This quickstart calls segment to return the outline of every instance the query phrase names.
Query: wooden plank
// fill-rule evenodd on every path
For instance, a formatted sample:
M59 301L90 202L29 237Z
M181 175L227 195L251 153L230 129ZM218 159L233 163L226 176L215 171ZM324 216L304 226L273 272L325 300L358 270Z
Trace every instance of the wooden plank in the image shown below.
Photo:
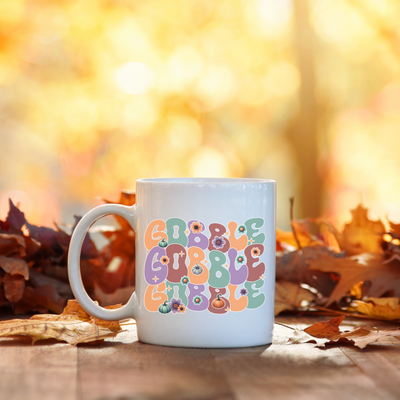
M58 343L48 344L49 343L30 345L31 341L28 339L0 339L0 398L10 400L24 400L28 399L37 400L72 400L76 398L77 352L77 348L67 344Z
M197 399L234 399L227 384L224 376L220 374L210 350L204 349L178 348L148 345L134 340L130 342L126 336L123 343L118 343L119 337L102 345L91 347L87 346L78 348L78 391L81 398L86 400L115 398L162 399Z
M364 350L348 347L335 347L324 350L317 348L312 344L291 345L286 342L292 334L291 330L279 325L275 327L273 345L236 349L201 349L177 348L147 345L137 341L136 325L128 325L129 330L99 345L77 347L59 343L30 345L30 339L0 339L0 398L10 400L25 400L28 393L31 400L76 399L80 400L129 398L146 399L253 399L337 400L337 398L388 400L400 398L400 392L396 385L400 380L400 347L380 345L373 345ZM303 328L311 324L329 318L285 317L277 320L293 327ZM346 328L359 322L349 321Z
M400 399L400 348L393 346L383 346L376 344L369 346L363 350L355 348L342 348L342 350L358 367L361 371L371 379L380 390L386 393L386 397L388 400L393 399Z
M284 344L289 336L286 329L277 325L274 332L274 340L273 345L250 349L215 350L213 352L220 370L225 376L235 395L235 399L284 399L310 400L314 399L335 400L339 398L345 398L370 400L387 399L386 393L376 386L374 382L354 365L351 360L342 353L339 348L332 348L325 350L320 349L311 344L289 345Z

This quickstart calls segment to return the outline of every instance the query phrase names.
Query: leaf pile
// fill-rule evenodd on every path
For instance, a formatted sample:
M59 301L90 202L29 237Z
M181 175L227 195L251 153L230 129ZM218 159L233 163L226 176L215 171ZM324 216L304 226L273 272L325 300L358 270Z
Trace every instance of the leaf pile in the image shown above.
M340 313L362 313L374 318L395 320L400 318L400 226L389 222L389 230L380 220L374 221L369 219L367 209L360 205L352 211L352 219L340 232L328 221L321 219L292 220L292 232L277 231L277 254L276 315L285 310L330 310ZM283 287L285 294L282 298Z
M291 217L292 232L277 231L277 256L275 314L288 310L329 310L333 312L357 315L362 314L379 319L400 320L400 225L389 222L388 230L380 220L374 221L368 218L368 210L361 205L351 211L352 219L340 232L328 221L322 218L297 220L292 216L293 204L292 200ZM68 283L67 266L67 255L71 235L56 224L54 228L36 226L29 223L23 212L10 201L10 208L5 221L0 221L0 307L10 308L17 314L36 311L42 313L52 312L61 313L68 299L73 297ZM97 229L109 242L101 249L97 249L89 234L85 238L82 249L81 264L82 277L89 295L103 305L125 303L133 291L135 276L135 235L130 225L123 218L116 216L120 229L107 228ZM118 204L131 205L135 203L135 194L123 191ZM80 218L76 217L75 226Z
M33 316L29 319L16 319L0 322L0 337L28 336L32 338L32 344L39 340L54 339L74 345L81 343L97 342L103 340L108 337L114 337L122 331L120 324L115 321L106 321L95 318L90 315L83 310L76 300L69 300L67 305L61 315L50 315L42 314ZM116 305L108 308L119 308L121 305Z
M395 329L379 330L373 327L367 325L358 327L351 331L341 331L339 326L346 316L342 315L343 316L336 317L328 321L316 323L308 327L302 331L295 330L293 336L290 338L288 343L298 344L303 343L316 343L318 347L323 347L328 344L336 343L347 344L351 344L362 349L368 345L377 342L387 344L392 344L394 339L395 343L396 344L400 345L400 328Z
M71 235L64 231L56 223L54 228L37 226L29 223L23 212L10 200L8 215L4 221L0 220L0 308L11 308L15 314L24 314L30 312L46 313L50 311L56 313L61 313L66 304L67 300L73 297L68 281L67 264L67 256ZM108 242L101 250L97 249L89 234L85 238L82 248L81 261L81 269L84 285L90 296L104 305L114 303L124 302L133 291L135 275L135 239L134 232L127 222L121 218L116 217L121 229L108 229L99 230L103 236L107 238ZM119 204L130 205L135 204L135 194L122 191ZM81 217L75 217L75 224L72 231L79 221Z

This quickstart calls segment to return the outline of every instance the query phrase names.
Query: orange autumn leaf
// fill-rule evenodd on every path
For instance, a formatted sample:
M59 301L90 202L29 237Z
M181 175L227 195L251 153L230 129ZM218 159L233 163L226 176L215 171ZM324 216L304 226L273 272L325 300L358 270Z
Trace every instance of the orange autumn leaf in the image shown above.
M102 340L108 337L114 337L123 330L117 321L104 321L93 317L86 313L79 305L76 300L69 300L67 305L62 314L58 315L51 315L45 314L35 315L28 319L16 319L0 322L0 337L21 336L30 336L34 344L37 340L54 339L74 345ZM117 308L121 305L116 305L109 308Z
M389 320L393 320L400 319L400 309L399 298L376 298L372 297L363 301L357 300L353 302L354 309L358 312L363 314L368 315L374 318L380 318Z
M293 247L294 249L298 247L298 244L293 233L294 232L283 231L278 228L276 231L276 242L283 248L288 247L283 245L288 245ZM299 229L297 233L297 237L301 246L301 247L305 247L310 246L323 244L323 242L317 240L311 236L305 231Z
M332 319L328 321L322 322L317 323L303 330L310 335L317 338L332 338L337 336L340 332L339 326L346 316L342 315Z
M352 215L352 219L350 223L346 224L342 232L338 232L334 226L326 222L325 223L334 235L338 243L341 250L346 252L347 255L355 255L367 252L375 253L382 253L382 237L386 230L384 224L379 220L375 221L368 219L368 209L363 207L360 203L358 207L350 211Z
M295 330L293 338L289 339L289 343L295 343L293 344L316 342L318 346L323 346L329 343L342 342L346 342L362 349L368 345L377 342L385 342L393 340L399 341L398 344L400 344L400 329L379 330L370 326L360 326L351 331L342 332L339 327L345 316L339 316L327 321L314 324L306 328L302 331Z

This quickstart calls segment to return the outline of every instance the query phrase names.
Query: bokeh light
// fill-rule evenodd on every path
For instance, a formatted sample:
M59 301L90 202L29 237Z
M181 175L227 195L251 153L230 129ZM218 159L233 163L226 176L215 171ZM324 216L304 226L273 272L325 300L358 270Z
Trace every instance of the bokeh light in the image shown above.
M151 68L147 65L143 63L139 62L127 62L120 66L117 70L115 74L115 78L117 85L121 91L131 94L138 95L143 94L150 90L153 84L154 80L154 74Z
M296 196L295 212L298 217L325 213L339 225L349 218L349 210L362 200L376 216L399 220L400 186L398 155L400 116L399 3L395 0L234 0L123 1L89 0L52 1L0 0L0 215L5 216L9 196L20 203L32 223L44 225L59 221L71 222L74 214L82 213L99 202L98 197L117 199L120 189L134 189L136 179L145 177L192 176L262 177L278 180L278 225L289 229L289 197Z

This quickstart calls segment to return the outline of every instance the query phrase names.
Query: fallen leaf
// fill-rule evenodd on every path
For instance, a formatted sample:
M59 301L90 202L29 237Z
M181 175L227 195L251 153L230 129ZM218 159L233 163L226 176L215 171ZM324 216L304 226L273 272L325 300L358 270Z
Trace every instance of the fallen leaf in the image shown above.
M297 283L286 281L281 280L276 282L275 287L275 316L285 310L293 310L301 306L301 302L305 301L309 303L315 299L315 295L308 290L304 289Z
M363 301L357 300L352 303L352 305L357 312L374 317L382 318L392 320L400 319L400 309L399 298L375 298L371 297Z
M303 343L309 343L311 339L310 336L316 339L317 345L320 347L330 343L345 342L352 344L362 349L366 347L369 344L382 341L386 343L388 339L396 339L396 344L400 345L400 329L380 330L370 326L361 326L351 331L341 332L339 326L345 317L346 316L339 316L327 321L317 323L312 325L297 333L291 341L290 338L288 343L294 343L298 344ZM303 331L306 335L302 334Z
M78 304L75 300L70 300L62 315L35 315L28 319L17 319L0 322L0 337L18 336L20 335L32 337L32 344L39 340L50 339L54 339L67 342L74 345L102 340L108 337L114 337L123 330L117 321L103 321L92 317L85 312ZM121 307L118 305L113 307L116 308Z
M34 225L25 222L25 226L29 229L29 236L41 244L41 249L48 252L53 255L60 255L64 252L58 241L58 237L57 233L54 229L46 227L41 227Z
M22 297L24 293L25 285L25 280L23 276L19 275L13 275L6 273L2 280L3 280L4 290L5 296L10 302L15 303L19 301Z
M14 314L25 314L28 312L33 311L45 313L49 310L56 313L61 313L66 303L66 299L59 295L55 287L51 284L45 284L34 288L26 285L22 299L13 305Z
M24 213L17 208L14 204L10 198L9 201L9 211L6 218L4 225L7 226L7 233L15 233L20 234L22 228L26 221L25 218Z
M25 245L25 241L23 236L15 234L0 233L0 255L4 256L13 257L13 256L18 257L24 257L26 254Z
M350 211L352 215L352 219L350 223L346 224L342 232L338 232L334 226L325 222L335 236L341 250L346 252L346 254L350 256L368 252L375 253L382 253L382 237L386 230L384 224L379 220L375 221L368 219L368 209L363 207L360 203L358 207Z
M326 339L321 339L315 338L311 336L303 331L299 330L295 329L297 330L294 330L292 335L289 339L287 343L290 344L295 344L312 343L316 344L319 347L323 347L327 341Z
M304 329L304 332L314 337L319 338L330 338L335 337L342 332L340 332L339 326L346 316L342 315L332 319L328 321L321 322L314 324L309 327Z
M0 256L0 267L7 273L14 275L18 274L22 276L27 280L29 279L29 268L27 263L23 260L18 258L14 258L2 256Z
M339 302L353 287L361 281L371 283L366 290L368 296L375 297L380 297L389 291L393 291L393 296L400 296L400 261L394 260L389 263L384 263L385 259L383 254L364 253L359 255L339 259L328 254L323 254L317 259L310 259L308 262L310 269L326 272L330 272L338 274L340 278L337 284L334 288L325 306L327 307L334 302Z
M65 305L68 298L73 297L69 284L67 270L67 256L71 235L55 224L55 228L51 228L30 224L22 211L10 200L9 205L9 210L6 221L0 221L0 296L1 306L6 305L15 313L40 312L48 313L50 311L60 313ZM134 285L135 279L135 235L129 224L124 224L121 218L122 229L114 229L113 235L109 238L109 242L100 252L96 247L89 234L84 239L81 256L81 267L84 284L90 296L95 299L94 287L96 283L105 294L111 294L118 288L128 287ZM4 276L6 272L12 275L22 274L26 280L25 285L19 284L17 288L18 279L7 278L7 290L4 290ZM120 204L132 204L135 200L135 194L126 192L121 194ZM81 218L75 217L75 226ZM115 262L120 260L119 264Z
M342 333L336 341L341 339L345 339L350 341L354 343L354 345L362 349L368 345L376 342L380 342L387 343L387 339L397 339L396 345L400 345L400 329L384 330L378 330L373 327L368 326L364 326L355 329L354 331ZM390 343L394 344L392 340Z
M311 270L310 265L311 261L315 260L316 264L323 257L331 256L333 258L338 259L343 258L343 254L338 254L331 251L324 246L316 245L317 246L308 247L285 254L277 259L276 264L276 276L277 280L283 280L306 284L316 289L324 296L329 296L337 283L330 273L320 272L315 270Z

